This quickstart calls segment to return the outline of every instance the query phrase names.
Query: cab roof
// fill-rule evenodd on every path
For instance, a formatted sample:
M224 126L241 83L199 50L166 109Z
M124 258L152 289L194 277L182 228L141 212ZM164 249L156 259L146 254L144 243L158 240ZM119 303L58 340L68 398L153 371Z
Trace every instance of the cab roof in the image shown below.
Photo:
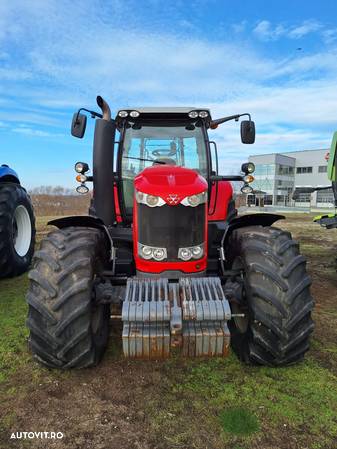
M209 108L183 107L138 107L132 108L128 107L124 109L119 109L117 113L116 118L117 123L125 122L125 120L133 122L141 122L158 121L162 122L169 121L175 121L194 122L198 119L204 120L208 122L211 120L211 116ZM202 111L207 111L207 116L202 118L198 117L189 117L189 113L193 111L199 112ZM132 114L133 111L140 113L137 117L133 117ZM128 115L120 116L121 112Z
M120 108L118 112L121 111L137 111L140 113L149 113L153 114L158 113L178 113L187 114L192 111L202 111L200 110L207 111L209 114L210 112L209 108L195 107L190 106L192 107L134 107Z
M211 115L210 110L206 108L186 107L175 107L167 106L169 107L162 106L164 107L152 107L132 108L128 107L123 109L119 109L116 116L116 120L120 121L120 118L134 121L137 120L148 119L152 118L157 119L164 119L166 115L168 119L172 119L172 118L184 120L192 120L188 115L190 112L195 111L199 112L202 111L206 111L208 115L207 115L206 119L211 121ZM135 111L139 113L139 117L132 117L132 112ZM121 112L127 112L127 116L123 117L119 116Z

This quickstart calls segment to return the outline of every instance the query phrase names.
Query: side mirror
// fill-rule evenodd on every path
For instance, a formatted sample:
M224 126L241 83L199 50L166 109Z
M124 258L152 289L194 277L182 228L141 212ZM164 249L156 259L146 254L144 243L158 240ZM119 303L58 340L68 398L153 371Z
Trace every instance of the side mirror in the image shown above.
M75 137L79 138L83 138L83 137L85 133L87 121L87 116L83 114L76 112L73 116L71 127L71 134Z
M247 144L253 144L255 141L255 124L253 121L249 120L245 120L241 122L241 139L242 143Z

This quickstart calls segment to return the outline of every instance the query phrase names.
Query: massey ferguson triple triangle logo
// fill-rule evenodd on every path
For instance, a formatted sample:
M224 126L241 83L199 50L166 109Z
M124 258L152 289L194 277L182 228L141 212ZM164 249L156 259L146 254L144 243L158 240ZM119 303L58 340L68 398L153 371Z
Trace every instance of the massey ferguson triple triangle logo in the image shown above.
M179 199L180 199L178 195L176 194L169 194L167 198L167 202L171 205L177 205L179 203Z

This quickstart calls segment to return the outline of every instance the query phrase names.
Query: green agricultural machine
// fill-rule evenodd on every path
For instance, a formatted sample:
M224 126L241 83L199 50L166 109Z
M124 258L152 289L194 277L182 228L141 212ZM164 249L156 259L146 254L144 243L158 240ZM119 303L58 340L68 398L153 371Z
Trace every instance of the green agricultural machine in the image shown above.
M327 156L328 156L328 162L327 173L328 177L331 182L331 186L324 187L310 188L296 188L292 199L296 200L300 193L311 193L317 191L332 189L334 196L334 204L337 209L337 130L333 136L330 151ZM314 222L318 223L322 226L328 229L337 228L337 214L335 210L335 213L320 215L314 217Z

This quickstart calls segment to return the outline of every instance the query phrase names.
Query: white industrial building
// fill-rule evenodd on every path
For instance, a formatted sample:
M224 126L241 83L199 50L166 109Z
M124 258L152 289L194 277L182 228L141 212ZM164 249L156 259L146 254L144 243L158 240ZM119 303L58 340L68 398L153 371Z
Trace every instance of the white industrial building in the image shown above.
M326 155L329 149L321 149L317 150L309 150L292 152L257 155L249 157L249 161L254 163L256 168L254 175L255 181L251 184L254 190L254 194L248 195L247 200L248 205L267 206L289 206L304 207L325 208L334 207L334 197L331 189L322 191L315 192L311 194L300 194L299 198L296 202L292 200L292 194L296 187L324 187L332 185L327 176L327 164Z

